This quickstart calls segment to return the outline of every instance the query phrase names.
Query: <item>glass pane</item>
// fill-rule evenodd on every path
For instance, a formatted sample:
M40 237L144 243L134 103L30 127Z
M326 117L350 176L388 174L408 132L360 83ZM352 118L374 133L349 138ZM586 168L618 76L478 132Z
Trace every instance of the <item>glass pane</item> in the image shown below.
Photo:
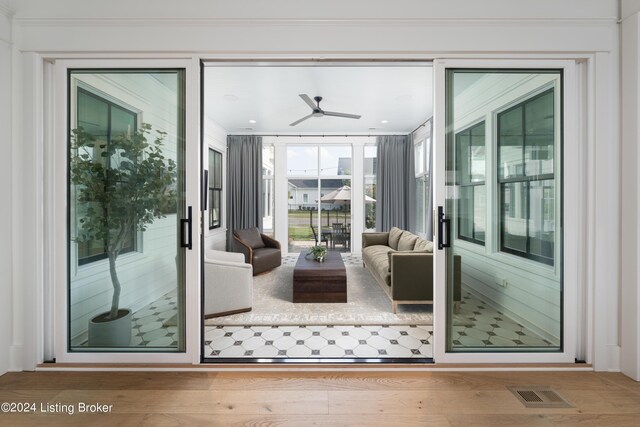
M70 201L69 224L69 306L68 319L69 347L71 351L184 351L183 251L178 251L178 222L183 215L184 131L184 84L183 71L167 70L75 70L69 75L69 126L71 137L69 143L69 187Z
M365 231L376 231L376 205L377 201L376 186L376 181L375 177L365 177L364 183L365 187Z
M530 183L529 196L530 203L529 210L528 230L529 242L530 247L528 252L535 257L540 257L540 261L553 265L555 237L555 213L554 184L553 180L546 180L544 181L535 181Z
M287 176L318 176L318 146L287 146Z
M425 231L425 191L425 176L417 177L415 181L416 195L416 228L415 233L424 233Z
M262 171L263 175L263 185L262 190L264 210L263 211L263 233L271 237L274 237L274 180L275 158L275 150L273 145L263 145L262 161L263 165Z
M424 156L424 139L419 141L414 144L414 151L415 173L418 174L422 174L424 171L424 165L425 161Z
M320 158L321 175L325 176L346 175L352 175L352 154L350 146L323 146L320 149L321 160Z
M213 187L217 189L222 189L222 154L214 150L214 158L213 181Z
M373 146L365 146L364 151L365 155L364 166L364 175L377 175L377 147Z
M289 251L294 253L308 250L308 248L314 245L318 234L318 179L288 179L288 245ZM304 194L307 194L307 198L308 202L304 203Z
M518 107L501 114L498 119L499 157L499 162L498 169L500 178L507 178L523 175L523 144L524 140L523 135L522 108Z
M328 245L329 250L344 252L350 252L351 232L351 180L347 179L322 179L320 182L321 204L321 212L319 228L320 232L320 243Z
M473 194L474 186L466 186L460 187L460 191L458 221L458 237L467 240L473 240Z
M523 182L501 184L502 190L502 249L527 253L527 211L528 183Z
M485 241L486 206L486 191L484 185L479 185L472 187L474 188L473 197L473 236L476 241L484 243Z
M469 152L470 166L470 182L481 182L485 181L486 170L485 147L485 130L484 121L471 129Z
M554 101L553 90L549 90L538 97L526 102L524 106L525 112L525 150L526 176L532 176L553 173L554 122Z
M447 70L446 148L444 181L447 185L445 211L457 232L450 248L445 249L447 292L447 352L557 352L562 350L562 247L558 235L562 230L556 218L561 199L558 182L562 136L560 132L561 115L553 95L561 91L561 73L556 71L496 70ZM485 131L496 130L493 138L485 138ZM484 122L482 129L471 124Z

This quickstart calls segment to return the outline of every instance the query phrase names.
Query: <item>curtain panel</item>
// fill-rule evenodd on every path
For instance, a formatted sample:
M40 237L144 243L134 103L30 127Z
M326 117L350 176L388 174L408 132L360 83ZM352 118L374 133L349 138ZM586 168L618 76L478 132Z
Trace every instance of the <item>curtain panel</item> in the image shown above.
M415 172L413 144L410 135L398 136L378 136L377 141L377 177L376 181L377 189L376 224L376 231L389 231L393 226L406 230L413 230L415 226Z
M262 137L247 135L230 135L227 139L227 190L227 250L232 251L233 230L256 227L262 231L263 206L262 197Z

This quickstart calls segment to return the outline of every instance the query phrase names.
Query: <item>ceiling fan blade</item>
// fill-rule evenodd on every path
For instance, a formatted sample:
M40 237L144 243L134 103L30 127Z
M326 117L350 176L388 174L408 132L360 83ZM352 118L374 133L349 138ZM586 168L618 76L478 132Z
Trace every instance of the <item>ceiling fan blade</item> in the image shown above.
M323 111L324 115L329 116L341 117L346 118L356 119L360 119L361 117L361 115L350 114L334 112L327 111Z
M314 102L308 95L304 94L300 94L299 96L303 99L312 110L314 110L318 108L316 104Z
M303 121L308 119L314 115L312 114L310 114L290 124L290 126L295 126Z

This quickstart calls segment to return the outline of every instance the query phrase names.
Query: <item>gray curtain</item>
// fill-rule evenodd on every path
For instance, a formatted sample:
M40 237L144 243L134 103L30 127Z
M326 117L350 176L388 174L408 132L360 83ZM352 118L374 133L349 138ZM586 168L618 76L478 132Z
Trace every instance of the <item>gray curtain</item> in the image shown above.
M232 235L234 230L255 227L262 229L263 210L262 193L262 138L256 136L235 135L227 137L227 231L227 250L232 250Z
M425 214L426 218L425 233L428 240L433 240L433 172L434 174L433 165L433 151L432 122L429 122L429 130L430 134L428 147L426 147L427 152L426 165L428 173L428 180L426 183L425 195L426 199Z
M377 231L388 231L394 226L407 230L413 230L415 226L415 171L413 146L411 136L378 136L377 141L377 180L376 225Z

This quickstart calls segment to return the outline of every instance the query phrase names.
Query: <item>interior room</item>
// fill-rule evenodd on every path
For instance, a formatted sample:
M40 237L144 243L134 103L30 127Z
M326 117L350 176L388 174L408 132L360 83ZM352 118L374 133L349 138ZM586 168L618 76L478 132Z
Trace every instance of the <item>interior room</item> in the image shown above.
M204 358L215 361L242 359L342 359L390 361L410 358L432 360L433 312L432 254L433 250L433 145L433 71L430 63L256 64L210 63L204 63L203 166L207 201L204 228ZM520 288L518 272L503 258L500 269L485 272L474 260L497 258L465 247L468 234L484 241L486 210L486 195L479 190L469 201L464 192L450 209L461 211L453 231L456 244L450 261L453 270L450 324L454 331L450 346L459 350L511 347L521 350L558 348L558 337L536 326L539 320L501 285ZM462 73L453 79L455 104L465 105L455 111L455 139L447 160L448 174L459 178L464 172L473 177L473 189L480 190L491 148L485 148L485 132L477 125L480 117L533 94L554 79L542 76L537 84L530 75L502 76ZM484 91L492 87L504 98L480 109ZM473 268L487 276L490 283L478 283Z

